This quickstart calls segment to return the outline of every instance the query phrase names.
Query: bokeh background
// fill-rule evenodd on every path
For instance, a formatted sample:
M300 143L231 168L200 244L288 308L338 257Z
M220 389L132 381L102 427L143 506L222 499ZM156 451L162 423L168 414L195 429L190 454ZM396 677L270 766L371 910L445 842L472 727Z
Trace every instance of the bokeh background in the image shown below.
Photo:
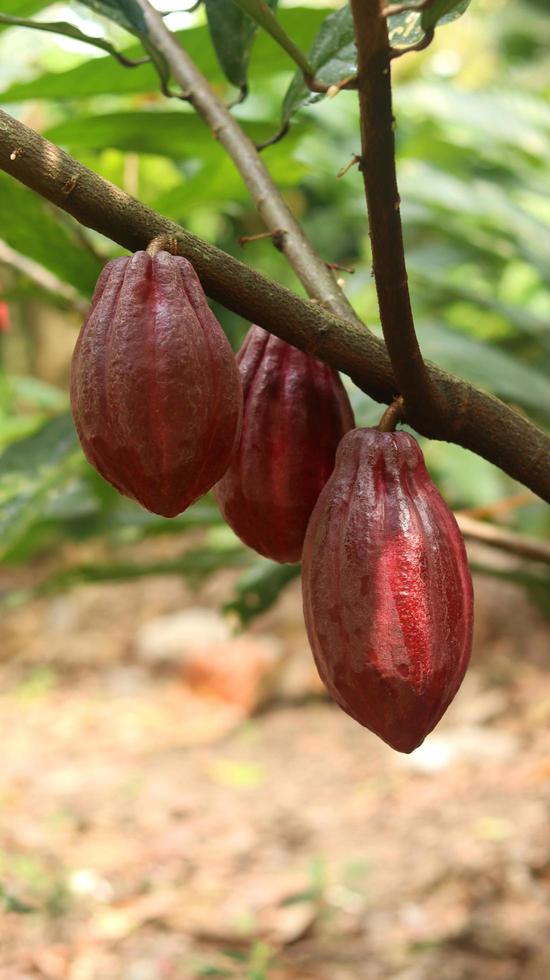
M45 978L96 980L220 977L282 980L538 980L550 974L550 801L549 580L547 566L478 545L468 546L476 587L476 636L472 667L455 702L436 732L410 757L398 756L326 700L313 668L301 617L299 570L260 559L238 543L207 497L174 522L155 517L117 496L83 461L68 411L67 382L72 348L99 270L119 250L0 173L0 596L2 607L0 658L0 979ZM394 63L399 178L411 290L424 354L513 404L543 426L550 424L550 23L546 0L474 0L462 18L439 29L431 47ZM244 257L238 239L264 230L233 166L186 104L165 100L149 66L127 71L102 53L64 37L0 26L0 104L125 190L231 253ZM355 168L337 177L358 149L356 96L346 92L301 110L284 140L265 151L265 161L325 260L340 264L344 288L369 325L379 331L361 179ZM422 441L429 469L452 508L541 539L550 536L548 508L494 467L455 445ZM275 134L293 68L284 52L260 33L252 51L249 98L234 110L254 139ZM70 22L132 51L129 36L77 4L4 0L1 12ZM234 94L218 67L201 9L168 20L224 99ZM319 3L282 4L279 15L289 32L306 51L328 10ZM282 256L263 240L247 244L244 260L299 291ZM374 423L382 409L349 384L358 422ZM217 305L216 312L236 350L248 325Z

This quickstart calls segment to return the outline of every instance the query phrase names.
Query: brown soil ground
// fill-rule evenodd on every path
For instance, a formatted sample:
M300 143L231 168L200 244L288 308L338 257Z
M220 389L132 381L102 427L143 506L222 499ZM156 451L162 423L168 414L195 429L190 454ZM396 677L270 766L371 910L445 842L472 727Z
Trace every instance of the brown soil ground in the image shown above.
M323 698L314 679L301 620L298 582L290 587L275 609L254 626L251 635L259 645L267 635L281 643L286 659L261 710L246 718L233 708L189 692L178 663L155 667L136 656L136 629L158 616L194 606L214 608L230 588L232 576L223 572L193 594L178 580L152 579L130 584L79 587L67 595L33 602L5 616L1 649L0 896L0 980L165 980L228 977L281 980L539 980L550 977L550 692L548 684L549 625L519 589L478 579L474 662L460 693L435 734L411 757L397 755Z

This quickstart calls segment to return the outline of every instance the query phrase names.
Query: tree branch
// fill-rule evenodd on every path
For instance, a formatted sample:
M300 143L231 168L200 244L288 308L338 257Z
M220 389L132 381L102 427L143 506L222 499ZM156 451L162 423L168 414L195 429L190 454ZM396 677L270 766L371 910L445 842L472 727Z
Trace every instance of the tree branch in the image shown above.
M63 281L52 272L26 256L22 255L10 247L7 243L0 239L0 262L12 267L42 288L61 297L80 313L86 314L89 304L83 296L71 285Z
M358 86L362 151L359 167L363 175L367 202L374 273L383 332L399 391L405 398L407 419L427 425L434 416L444 411L442 392L435 386L423 360L415 331L408 285L400 211L400 201L396 178L390 66L391 53L386 19L382 15L382 0L350 0L354 21L358 60Z
M187 99L212 131L214 137L223 145L238 169L268 229L272 231L278 230L283 232L282 250L309 296L316 299L333 312L346 319L360 322L352 307L322 259L317 253L281 196L255 146L221 100L216 95L208 82L164 23L162 17L147 0L136 0L143 11L151 41L166 59L174 79L181 87Z
M336 317L314 302L301 299L295 294L141 204L0 109L0 168L76 218L80 223L99 232L131 251L145 248L156 235L167 234L177 236L181 253L192 262L208 295L245 318L260 325L295 346L314 355L349 375L359 387L380 402L391 403L399 392L384 344L360 325ZM411 419L417 431L426 436L454 442L476 452L550 502L550 439L531 422L495 398L428 363L429 376L445 395L446 412L424 422Z
M515 554L521 557L550 564L550 542L542 541L530 536L511 531L493 524L489 524L475 519L463 513L455 512L455 518L464 537L483 543L504 551Z

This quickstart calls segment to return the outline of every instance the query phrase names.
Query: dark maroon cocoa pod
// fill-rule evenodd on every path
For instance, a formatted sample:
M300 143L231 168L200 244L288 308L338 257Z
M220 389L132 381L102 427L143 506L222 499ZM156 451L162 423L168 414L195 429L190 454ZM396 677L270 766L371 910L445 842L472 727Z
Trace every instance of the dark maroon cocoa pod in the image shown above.
M472 585L463 540L454 517L428 475L418 443L405 432L384 432L374 429L354 429L340 443L333 474L321 494L309 523L303 554L303 602L307 631L320 677L341 708L400 752L412 752L435 726L457 692L469 661L472 639Z
M237 357L243 388L244 402L241 440L230 466L214 490L223 516L241 540L261 554L281 563L294 563L300 560L307 523L316 501L332 470L337 446L342 435L354 425L352 409L338 374L330 367L256 326L251 326Z
M71 404L77 432L87 459L107 481L154 513L169 517L178 515L215 484L227 467L240 431L242 392L235 357L219 323L210 310L196 273L186 259L160 251L153 257L141 250L132 256L115 259L106 265L97 283L91 307L76 344L71 370Z

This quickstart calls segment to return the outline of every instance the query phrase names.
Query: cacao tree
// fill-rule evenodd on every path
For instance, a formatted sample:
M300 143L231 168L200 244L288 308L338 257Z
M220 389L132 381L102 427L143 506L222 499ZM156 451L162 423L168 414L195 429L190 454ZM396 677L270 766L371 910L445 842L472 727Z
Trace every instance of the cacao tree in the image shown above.
M407 424L421 440L434 474L455 510L522 498L514 532L458 514L461 531L518 556L517 567L479 569L522 581L540 597L547 589L550 548L543 538L548 519L536 498L550 500L550 399L544 373L549 364L547 167L550 120L536 77L510 95L503 77L486 90L467 90L454 80L459 69L438 38L475 19L460 56L467 63L482 15L466 0L385 4L379 0L353 0L330 10L245 0L213 0L170 19L148 0L86 0L79 5L6 0L0 13L1 43L36 44L37 61L60 45L68 64L26 76L28 55L14 44L0 109L0 185L4 222L0 251L6 294L22 311L30 291L82 314L106 262L73 362L73 412L85 455L114 490L86 465L61 390L14 372L6 373L0 480L4 561L17 563L60 538L174 533L223 523L212 497L200 496L215 485L222 513L241 540L264 556L260 559L231 537L223 551L207 543L159 566L61 567L38 587L44 592L83 581L159 572L200 576L225 563L245 570L229 604L245 621L267 608L295 574L311 512L305 557L305 619L320 672L343 707L396 745L400 740L363 700L359 706L326 666L328 590L354 589L379 556L378 540L388 534L362 490L380 470L380 499L402 511L405 498L414 503L416 536L409 534L383 573L426 561L425 585L431 595L442 578L444 598L433 609L429 594L416 598L429 623L420 642L406 629L401 647L417 665L397 659L379 680L385 698L402 698L404 715L417 714L419 684L424 715L404 749L408 752L439 718L465 671L471 635L470 583L455 520L433 487L410 435L368 429L363 437L415 456L412 477L402 478L403 459L378 465L371 452L368 477L350 463L352 435L343 438L341 460L326 487L339 440L353 424L375 426L386 403L393 406L392 426ZM360 551L339 566L338 587L323 572L327 553L344 549L345 525L333 527L327 515L333 493L339 507L349 491L351 514L363 504L353 529ZM203 290L236 350L253 323L239 359L244 393L244 427L239 437L240 396L235 363ZM517 10L487 23L502 51L517 34ZM544 19L533 3L524 5L536 47ZM371 646L373 623L359 619L363 643ZM452 669L432 658L451 644ZM152 258L142 254L160 237L164 250ZM335 491L341 471L349 475L346 493ZM389 627L381 610L378 633Z

